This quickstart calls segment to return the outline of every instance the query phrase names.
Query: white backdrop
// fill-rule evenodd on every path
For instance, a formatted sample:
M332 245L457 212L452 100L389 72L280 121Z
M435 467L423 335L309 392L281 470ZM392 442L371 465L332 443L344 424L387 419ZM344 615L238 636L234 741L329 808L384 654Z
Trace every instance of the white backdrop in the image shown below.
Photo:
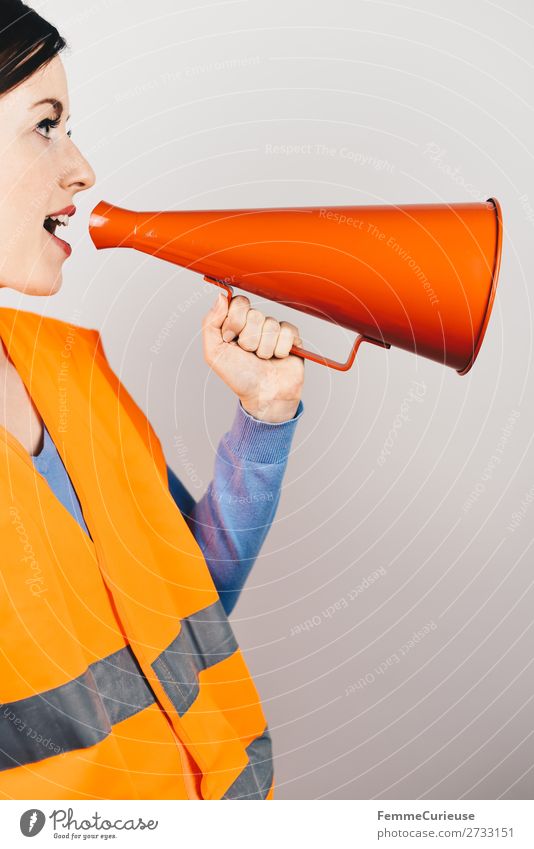
M88 212L101 199L136 209L187 209L265 206L468 201L496 195L502 203L506 230L500 283L492 318L478 362L466 377L404 352L365 346L347 375L306 364L305 413L296 435L278 515L232 619L264 703L276 755L277 798L531 798L534 786L532 576L533 527L531 245L534 238L532 8L528 0L372 2L212 2L108 0L74 4L69 0L43 0L34 4L67 37L73 137L97 172L97 186L77 198L78 212L69 230L75 250L65 267L63 290L48 300L3 291L1 302L101 328L110 363L160 434L169 462L197 499L210 481L216 444L233 419L236 400L202 361L200 321L216 296L196 274L130 250L95 252L87 233ZM257 299L254 304L279 317L297 321L306 344L330 356L344 356L353 338L348 332Z

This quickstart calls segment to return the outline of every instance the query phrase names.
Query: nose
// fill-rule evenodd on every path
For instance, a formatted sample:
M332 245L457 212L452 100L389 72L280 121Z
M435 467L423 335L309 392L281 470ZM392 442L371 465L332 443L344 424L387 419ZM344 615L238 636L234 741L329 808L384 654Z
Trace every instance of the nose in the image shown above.
M69 139L70 154L68 163L62 171L62 178L61 183L63 188L78 191L86 190L92 187L97 179L94 171L87 159L83 156L77 146Z

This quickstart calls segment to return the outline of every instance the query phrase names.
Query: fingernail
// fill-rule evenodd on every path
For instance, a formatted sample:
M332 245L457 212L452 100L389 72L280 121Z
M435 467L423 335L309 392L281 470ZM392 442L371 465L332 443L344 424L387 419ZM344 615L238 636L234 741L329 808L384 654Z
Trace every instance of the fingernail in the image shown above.
M229 342L233 340L235 334L231 331L227 330L223 333L223 339L225 342Z

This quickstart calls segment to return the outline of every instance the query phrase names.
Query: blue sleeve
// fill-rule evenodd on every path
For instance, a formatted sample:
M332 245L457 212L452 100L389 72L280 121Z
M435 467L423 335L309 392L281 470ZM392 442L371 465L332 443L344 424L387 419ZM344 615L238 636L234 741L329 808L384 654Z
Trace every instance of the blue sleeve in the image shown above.
M231 428L221 439L216 452L214 476L205 493L197 503L171 469L167 465L169 489L204 554L209 569L225 610L229 614L233 609L270 528L279 502L282 482L296 425L305 408L301 400L294 417L282 423L263 423L247 413L239 402Z

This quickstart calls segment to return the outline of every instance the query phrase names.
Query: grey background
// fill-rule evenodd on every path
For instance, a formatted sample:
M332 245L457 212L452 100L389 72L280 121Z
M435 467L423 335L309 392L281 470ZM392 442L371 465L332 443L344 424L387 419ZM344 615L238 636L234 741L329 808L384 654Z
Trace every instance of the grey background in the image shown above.
M534 785L532 575L533 534L531 248L534 236L532 8L529 2L341 2L213 2L98 0L79 6L67 0L34 3L68 37L73 51L65 57L70 83L73 137L97 171L97 186L78 198L78 213L70 229L75 251L65 267L63 290L47 300L3 292L2 302L100 328L111 364L160 434L168 460L197 499L211 478L215 446L233 418L236 399L202 361L201 321L216 295L196 274L132 251L95 252L86 232L88 212L100 198L135 209L466 201L496 195L503 205L506 231L500 284L493 315L478 362L467 377L407 353L364 346L352 371L344 375L307 363L304 414L295 438L277 518L232 619L262 698L274 739L278 799L325 798L532 798ZM257 299L254 304L280 318L296 319L306 344L329 356L343 356L351 344L351 333ZM311 145L311 151L273 154L272 145ZM149 348L171 326L157 355ZM336 149L331 156L315 145Z

